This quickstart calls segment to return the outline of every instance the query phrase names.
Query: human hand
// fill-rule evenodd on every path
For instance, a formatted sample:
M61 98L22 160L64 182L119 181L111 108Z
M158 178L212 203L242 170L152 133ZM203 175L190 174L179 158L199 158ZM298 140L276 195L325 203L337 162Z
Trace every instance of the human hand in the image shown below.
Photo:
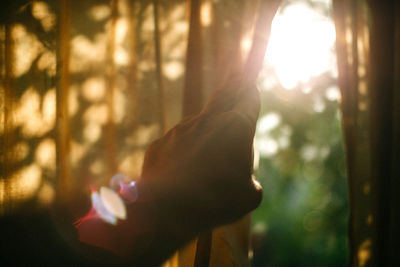
M169 226L178 231L189 230L194 234L212 227L235 221L258 206L262 197L262 189L258 182L252 178L252 145L259 109L259 93L255 85L248 85L240 87L240 81L234 81L217 92L203 111L198 115L184 120L169 131L162 137L151 144L146 153L143 167L142 178L143 183L148 185L153 194L163 221L171 221Z

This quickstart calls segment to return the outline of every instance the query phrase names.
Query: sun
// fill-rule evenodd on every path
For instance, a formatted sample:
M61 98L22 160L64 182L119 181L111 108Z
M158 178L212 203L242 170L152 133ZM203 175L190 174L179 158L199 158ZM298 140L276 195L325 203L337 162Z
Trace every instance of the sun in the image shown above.
M336 68L336 63L334 51L335 37L335 30L333 22L331 18L319 12L305 3L296 3L288 6L281 12L276 15L272 24L271 35L266 55L265 62L274 68L283 87L287 89L293 89L298 83L305 83L312 77L327 71L334 71Z

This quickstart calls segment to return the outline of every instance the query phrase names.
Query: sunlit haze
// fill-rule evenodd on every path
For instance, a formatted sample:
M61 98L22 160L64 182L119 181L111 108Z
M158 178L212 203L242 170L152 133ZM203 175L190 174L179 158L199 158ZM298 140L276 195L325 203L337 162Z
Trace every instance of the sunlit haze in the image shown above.
M335 29L332 20L306 4L298 3L289 6L277 14L273 21L270 40L266 56L266 63L273 66L282 85L287 89L291 89L299 83L306 83L312 77L327 71L334 70L336 65L333 51L335 39Z

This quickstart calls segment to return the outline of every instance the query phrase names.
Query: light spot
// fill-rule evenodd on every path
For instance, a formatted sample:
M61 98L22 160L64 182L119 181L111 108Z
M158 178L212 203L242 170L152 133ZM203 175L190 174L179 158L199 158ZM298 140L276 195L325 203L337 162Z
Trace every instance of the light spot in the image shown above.
M115 40L117 44L122 44L126 36L128 28L129 28L129 22L128 20L124 18L117 19L116 26Z
M358 66L357 73L358 71L358 76L361 78L365 77L366 73L366 68L365 64L359 64ZM359 41L361 41L360 39Z
M317 158L318 154L319 151L317 146L311 144L307 144L302 147L300 151L300 154L303 159L304 160L308 162L313 160Z
M32 164L21 169L7 180L7 194L4 194L5 184L5 180L3 179L0 180L0 203L6 201L21 201L26 200L34 196L38 189L40 185L42 172L39 166L35 164Z
M371 189L370 184L369 183L365 183L363 186L363 192L366 196L367 195L370 193Z
M173 81L177 79L182 76L184 72L184 68L182 63L179 61L173 61L166 63L164 69L164 74L168 79Z
M48 4L44 2L40 1L34 1L32 4L32 16L37 19L40 20L44 19L50 12Z
M361 80L360 82L359 80L359 86L358 90L361 95L367 95L368 91L367 86L367 82L365 80Z
M273 139L268 137L260 137L262 138L257 138L255 141L255 147L259 152L261 156L265 157L269 157L276 154L277 152L279 147L277 142Z
M338 101L340 98L341 97L339 89L337 86L332 86L328 88L327 87L326 93L325 95L328 100L333 101Z
M70 72L80 72L85 71L91 69L94 65L98 65L104 63L106 53L107 37L106 33L100 33L95 36L94 41L89 40L86 36L80 35L74 37L71 41L71 47Z
M370 239L367 239L361 243L358 249L357 255L359 263L359 266L362 267L366 265L371 256L371 249L372 243Z
M47 138L40 142L40 143L37 148L35 153L35 157L36 161L41 167L46 168L53 170L55 169L56 148L54 140L49 138Z
M290 140L288 136L279 136L277 142L278 140L279 147L280 149L284 149L289 147L290 143Z
M366 221L367 225L372 225L373 221L373 217L370 213L370 216L369 214Z
M98 5L91 8L90 7L89 14L92 19L99 21L107 19L111 14L111 9L109 5Z
M140 125L137 129L131 136L126 139L126 143L130 145L137 146L142 146L147 145L153 140L156 138L159 132L159 125L157 124L152 124L147 126L145 125ZM128 172L123 172L126 173L130 173Z
M120 196L117 193L110 189L106 187L101 187L100 190L100 196L103 203L108 212L109 212L114 216L119 219L123 219L122 220L126 219L126 208L124 203Z
M123 173L127 173L131 175L131 177L139 177L141 173L143 163L144 159L144 151L140 150L137 150L124 157L121 161L118 167L119 171Z
M116 192L118 192L120 189L122 184L129 184L132 179L128 176L123 174L115 174L110 180L109 184L110 188Z
M272 24L271 35L266 56L266 61L274 67L281 83L286 89L292 89L299 83L305 83L311 78L331 69L336 68L334 54L332 53L335 42L335 30L333 22L328 18L315 11L305 3L296 3L289 6L282 12L276 15Z
M202 5L201 6L201 15L200 13L201 19L201 23L203 27L207 27L211 25L212 21L212 5L211 1L204 1Z
M39 70L46 70L48 75L50 76L54 76L56 73L56 57L55 53L50 51L47 51L42 54L37 63L37 66Z
M44 97L42 105L42 109L40 112L40 97L37 91L32 88L28 88L22 96L15 111L15 119L16 125L21 125L23 136L28 137L41 136L52 129L55 123L55 90L53 89L49 90Z
M100 137L101 135L101 128L99 124L98 123L90 122L84 127L83 134L84 137L87 142L92 143L96 142Z
M90 170L93 174L98 175L102 174L103 172L104 174L104 162L101 161L101 160L97 160L93 162L90 166Z
M257 222L252 229L252 232L258 234L264 234L266 233L268 229L268 225L264 222Z
M104 78L100 77L92 77L87 79L86 79L82 86L82 91L83 97L89 101L95 102L100 100L104 98L105 92L105 82Z
M14 47L15 59L13 62L13 71L15 76L18 77L26 73L31 67L33 61L43 49L43 47L34 34L28 32L24 26L20 24L16 24L12 29L12 36L14 39Z
M274 76L270 75L267 76L262 79L260 86L261 90L266 91L268 91L278 86L278 81Z
M45 182L39 191L38 195L38 199L41 204L47 205L51 203L52 203L53 200L55 196L55 191L53 187L53 186L46 182Z
M368 109L368 105L366 101L360 101L358 104L358 109L361 111L366 111Z
M117 65L122 66L127 66L129 63L129 56L125 49L122 47L117 47L114 53L114 61Z
M241 40L240 45L242 52L246 53L250 51L252 44L252 38L251 40L250 36L246 36Z
M272 130L278 126L280 124L281 120L281 116L277 113L273 112L272 112L265 114L263 117L258 120L257 127L257 133L262 134L266 133Z
M56 17L54 13L51 10L47 3L40 1L33 1L32 6L32 16L41 22L42 25L46 32L50 30L55 26L56 22Z
M70 145L71 143L71 162L72 164L76 164L86 155L89 148L89 145L87 144L82 144L71 140Z
M318 112L316 113L320 113L324 111L326 107L326 105L322 98L317 96L313 98L313 102L312 107L313 111Z
M131 181L131 178L125 175L121 174L115 174L110 181L110 186L115 192L119 192L120 195L126 200L132 202L136 201L138 197L138 192L135 181Z
M44 127L46 130L46 132L53 128L55 124L56 114L56 92L54 88L52 88L47 92L43 98L42 109L41 114L42 112L42 120L41 127Z
M92 105L84 112L83 117L84 121L88 122L89 123L94 123L98 124L103 125L107 122L109 114L108 113L108 109L106 104L99 104L97 105Z
M97 192L93 192L91 195L92 205L98 216L103 220L108 223L113 224L111 225L116 225L117 221L117 218L110 213L105 206L100 196Z

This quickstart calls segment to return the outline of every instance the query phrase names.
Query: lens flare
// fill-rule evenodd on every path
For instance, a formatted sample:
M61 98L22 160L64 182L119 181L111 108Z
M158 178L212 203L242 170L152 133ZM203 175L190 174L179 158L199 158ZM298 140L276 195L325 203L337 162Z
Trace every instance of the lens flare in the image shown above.
M138 192L134 181L129 181L131 180L128 176L121 174L117 174L112 177L112 178L110 182L110 188L117 192L126 200L132 202L136 201L138 196Z
M124 203L120 196L117 193L110 189L106 187L101 187L100 190L100 197L104 206L109 213L115 217L119 219L124 220L126 219L126 208Z
M92 205L98 216L103 220L108 223L113 224L111 225L116 225L117 221L117 219L106 207L103 202L101 197L97 192L93 192L91 196Z
M77 220L74 224L77 228L85 221L94 218L99 218L108 223L113 225L117 224L118 220L125 220L127 217L127 212L126 205L137 200L138 196L138 191L136 187L136 183L127 176L122 174L115 174L110 181L110 187L101 187L99 192L92 190L91 197L92 207L86 216Z

